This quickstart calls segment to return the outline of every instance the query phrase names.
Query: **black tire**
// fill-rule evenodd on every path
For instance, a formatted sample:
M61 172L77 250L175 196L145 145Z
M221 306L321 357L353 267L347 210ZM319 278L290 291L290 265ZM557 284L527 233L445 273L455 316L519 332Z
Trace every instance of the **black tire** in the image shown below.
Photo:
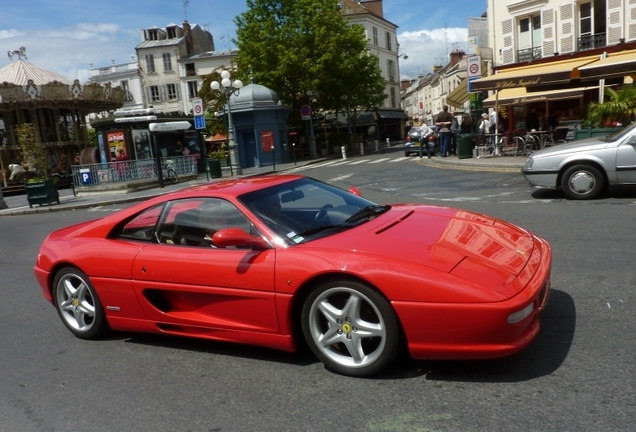
M166 173L167 177L167 179L170 183L175 184L178 182L178 178L176 172L172 169L168 169Z
M109 329L104 310L95 290L86 274L74 267L65 267L56 274L53 287L53 300L59 315L65 325L76 337L89 340L98 338L106 333Z
M301 326L306 341L310 349L327 368L339 374L356 377L365 377L377 374L389 366L398 354L400 342L399 326L395 313L386 299L373 289L360 283L351 281L334 281L318 287L309 295L304 304L301 315Z
M598 169L592 166L583 164L581 165L575 165L569 168L565 171L561 180L561 186L563 191L567 198L574 200L581 200L594 199L600 195L604 188L604 177Z
M405 155L406 157L410 156L410 152L406 151L405 150Z

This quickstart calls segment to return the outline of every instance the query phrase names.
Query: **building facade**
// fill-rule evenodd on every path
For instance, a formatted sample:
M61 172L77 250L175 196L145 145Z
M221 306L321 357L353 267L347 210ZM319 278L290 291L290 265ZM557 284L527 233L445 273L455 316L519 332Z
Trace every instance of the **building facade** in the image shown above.
M636 0L526 0L512 1L488 0L488 22L491 29L489 45L493 50L495 66L533 61L565 54L579 53L590 50L598 49L636 40Z
M184 21L183 25L170 24L163 28L152 27L141 30L142 42L135 47L139 64L139 69L145 100L144 108L153 108L158 112L169 113L188 112L189 108L185 109L184 99L189 101L187 91L183 86L179 60L192 54L214 51L214 44L212 34L195 24L191 26L188 22ZM184 70L184 77L188 72Z

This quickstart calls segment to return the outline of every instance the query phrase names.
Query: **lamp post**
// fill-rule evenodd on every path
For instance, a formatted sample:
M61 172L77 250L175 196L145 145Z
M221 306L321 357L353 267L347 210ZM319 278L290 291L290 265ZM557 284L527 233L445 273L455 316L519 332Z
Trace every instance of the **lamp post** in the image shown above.
M314 133L313 124L312 117L313 119L313 112L311 112L309 118L309 142L310 158L317 158L316 142L316 138ZM311 97L314 93L311 91L307 91L306 94L308 98L309 104L311 107Z
M232 81L230 78L230 72L226 71L221 71L221 83L213 80L210 85L212 90L219 91L225 94L228 111L228 145L230 156L230 162L232 171L239 175L243 174L240 166L238 154L238 146L235 141L234 132L234 127L232 118L230 98L232 94L238 95L240 90L243 86L243 83L239 80Z

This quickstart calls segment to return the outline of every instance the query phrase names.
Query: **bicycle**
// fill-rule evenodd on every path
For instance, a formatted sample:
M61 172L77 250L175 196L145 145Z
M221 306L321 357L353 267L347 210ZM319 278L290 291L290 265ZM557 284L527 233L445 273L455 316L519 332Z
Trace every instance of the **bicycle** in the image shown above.
M170 159L166 160L162 160L162 177L167 180L173 184L175 184L178 182L178 178L176 172L174 168L174 161Z

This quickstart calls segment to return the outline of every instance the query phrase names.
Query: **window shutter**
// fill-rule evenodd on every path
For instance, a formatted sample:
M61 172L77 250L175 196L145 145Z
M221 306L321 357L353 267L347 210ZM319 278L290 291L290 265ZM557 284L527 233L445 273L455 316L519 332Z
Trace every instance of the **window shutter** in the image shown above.
M514 37L514 19L503 20L501 24L502 26L503 46L501 54L502 58L502 64L508 64L515 62L514 48L515 50Z
M162 101L166 101L167 99L167 90L165 85L161 85L159 89L160 89L160 100Z
M553 8L541 10L542 43L542 53L541 57L545 58L552 55L557 52L556 48L555 39L555 12Z
M576 3L571 2L569 3L563 4L559 7L561 31L560 42L560 53L570 53L575 51L575 41L574 24Z
M606 40L607 45L613 45L618 44L620 39L623 38L622 24L623 4L623 0L608 0L607 3L607 42Z
M627 11L627 24L628 28L626 32L626 40L631 41L636 40L636 0L628 0Z

